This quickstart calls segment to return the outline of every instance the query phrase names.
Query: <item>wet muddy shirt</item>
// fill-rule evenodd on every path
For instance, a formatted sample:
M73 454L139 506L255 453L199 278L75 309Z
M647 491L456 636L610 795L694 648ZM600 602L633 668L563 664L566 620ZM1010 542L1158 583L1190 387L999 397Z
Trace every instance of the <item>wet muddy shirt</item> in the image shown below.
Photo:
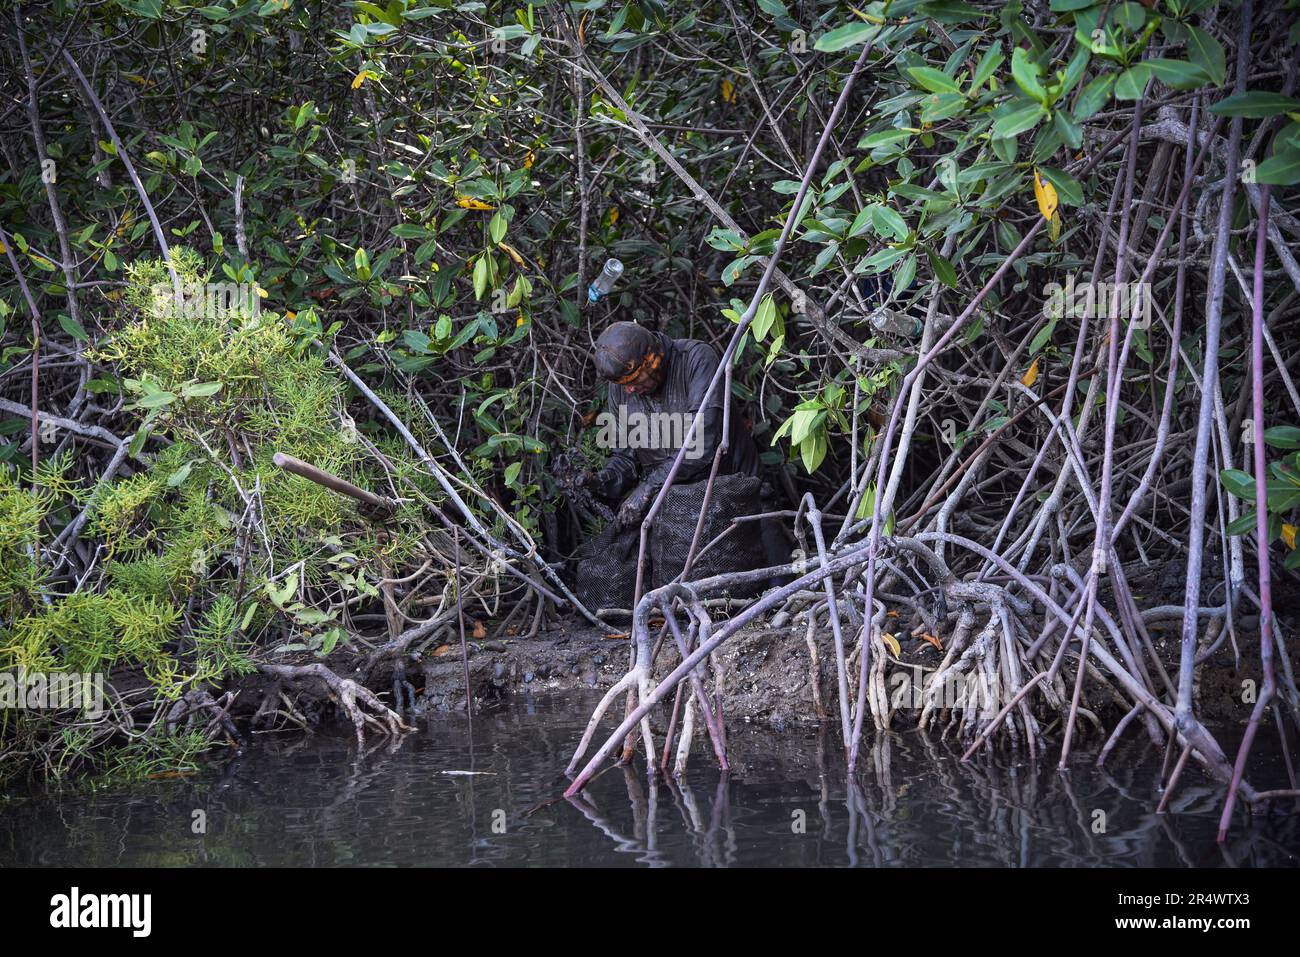
M597 489L605 498L618 498L639 481L655 490L662 485L682 444L689 446L674 483L680 485L707 479L721 435L723 383L719 383L702 420L702 439L689 439L690 424L703 399L720 359L715 349L707 343L689 339L671 339L663 333L654 333L658 349L663 350L666 373L662 387L653 395L633 395L616 383L608 383L606 421L614 430L614 452L597 478ZM758 474L758 457L754 441L733 406L730 422L729 447L720 464L719 474Z

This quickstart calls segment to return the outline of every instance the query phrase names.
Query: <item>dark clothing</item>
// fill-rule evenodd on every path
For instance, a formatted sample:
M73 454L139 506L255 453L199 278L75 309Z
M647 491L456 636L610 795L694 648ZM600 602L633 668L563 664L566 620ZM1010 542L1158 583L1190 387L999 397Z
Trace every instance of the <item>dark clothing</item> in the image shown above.
M715 348L706 343L689 339L671 339L663 333L653 332L654 348L664 353L665 379L655 395L634 395L613 381L608 384L607 411L621 419L620 407L625 407L630 419L657 413L674 413L686 419L680 434L690 448L689 431L691 417L700 409L707 388L720 360ZM657 491L663 485L679 447L658 448L617 448L594 481L594 488L607 499L619 499L639 481L643 489ZM673 483L677 486L704 480L708 475L721 438L724 384L720 380L702 420L703 440L698 446L700 454L693 458L688 451ZM720 464L719 474L758 475L758 457L755 443L733 405L728 449Z

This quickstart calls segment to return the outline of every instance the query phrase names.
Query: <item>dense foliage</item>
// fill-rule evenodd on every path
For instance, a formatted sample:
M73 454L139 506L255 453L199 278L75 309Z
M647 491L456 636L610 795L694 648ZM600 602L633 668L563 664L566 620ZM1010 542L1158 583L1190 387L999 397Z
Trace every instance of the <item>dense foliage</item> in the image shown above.
M1114 445L1124 453L1112 488L1117 513L1140 485L1170 388L1174 445L1118 547L1126 560L1182 559L1191 435L1196 429L1209 261L1229 123L1244 119L1240 188L1234 192L1222 352L1215 460L1226 491L1208 517L1230 536L1251 531L1247 367L1250 269L1260 186L1274 187L1266 305L1282 371L1267 384L1272 420L1253 426L1275 457L1268 504L1280 565L1298 566L1294 520L1300 501L1300 410L1286 370L1295 353L1294 188L1300 177L1295 3L1254 5L1250 50L1239 48L1241 5L1197 0L968 3L961 0L876 0L857 9L831 2L310 2L295 0L56 0L14 6L5 23L0 211L8 272L0 286L3 470L0 483L0 666L93 671L131 665L150 682L93 740L156 724L179 697L274 663L312 661L343 648L364 655L447 608L461 562L489 616L534 599L502 561L541 581L581 534L550 473L557 455L580 443L600 400L587 357L593 337L615 317L726 345L775 243L833 103L864 44L872 48L806 195L776 280L736 353L734 391L776 485L796 504L804 490L848 525L873 515L879 432L913 361L1012 257L930 379L891 477L889 529L957 528L1034 574L1087 555L1093 520L1086 496L1057 482L1069 454L1055 448L1045 469L1030 465L1054 426L1035 407L1066 408L1092 471ZM1045 306L1050 282L1135 280L1150 260L1155 322L1133 329L1116 423L1104 424L1106 327ZM275 452L291 454L398 502L396 518L377 526L346 499L274 467ZM197 281L242 284L257 302L218 319L188 314L167 288ZM62 748L87 749L86 735L48 737L47 725L2 743L63 767ZM614 296L588 306L586 285L610 255L627 265ZM1211 537L1231 593L1238 600L1245 545ZM1183 180L1193 102L1208 152L1193 183ZM455 526L487 536L490 557L449 544ZM1167 230L1184 187L1191 231ZM1248 58L1245 89L1227 97L1240 59ZM1003 526L1013 499L1035 513ZM1137 176L1124 178L1132 125Z

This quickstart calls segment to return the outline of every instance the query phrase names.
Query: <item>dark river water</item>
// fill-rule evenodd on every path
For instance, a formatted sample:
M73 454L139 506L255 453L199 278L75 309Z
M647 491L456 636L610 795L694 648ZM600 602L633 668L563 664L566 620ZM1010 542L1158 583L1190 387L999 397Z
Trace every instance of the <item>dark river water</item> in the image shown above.
M373 865L506 866L998 866L1031 867L1295 865L1300 859L1300 807L1292 800L1249 819L1239 816L1223 849L1214 844L1222 790L1189 766L1168 814L1155 815L1159 755L1136 736L1113 752L1102 772L1081 752L1066 775L1056 770L1054 757L1036 764L1006 756L980 758L962 766L951 747L911 732L892 735L866 751L854 785L847 782L834 736L814 730L776 734L739 724L731 729L733 772L721 776L705 741L698 742L686 781L648 780L642 769L611 768L596 779L580 801L558 800L565 783L561 775L595 696L522 697L472 720L442 714L425 719L419 734L359 754L350 736L260 735L242 755L216 758L193 776L89 789L85 787L0 796L0 865L160 866ZM1258 787L1285 786L1283 760L1261 733L1251 779Z

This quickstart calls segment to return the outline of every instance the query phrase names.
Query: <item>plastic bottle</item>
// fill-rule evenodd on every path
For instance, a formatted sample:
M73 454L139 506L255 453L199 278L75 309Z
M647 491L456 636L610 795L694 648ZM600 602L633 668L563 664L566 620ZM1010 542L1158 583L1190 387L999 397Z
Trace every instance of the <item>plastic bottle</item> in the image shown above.
M870 310L868 318L873 327L882 332L906 338L917 338L923 331L924 323L915 313L914 308L897 308L892 299L895 292L892 274L862 276L857 283L859 291ZM912 289L913 283L899 293Z
M924 322L907 312L895 309L888 306L882 306L873 311L869 317L870 322L877 330L897 336L912 338L919 336L923 332Z
M606 261L600 273L591 284L588 291L588 300L593 303L609 293L624 271L624 267L620 260L613 258Z

